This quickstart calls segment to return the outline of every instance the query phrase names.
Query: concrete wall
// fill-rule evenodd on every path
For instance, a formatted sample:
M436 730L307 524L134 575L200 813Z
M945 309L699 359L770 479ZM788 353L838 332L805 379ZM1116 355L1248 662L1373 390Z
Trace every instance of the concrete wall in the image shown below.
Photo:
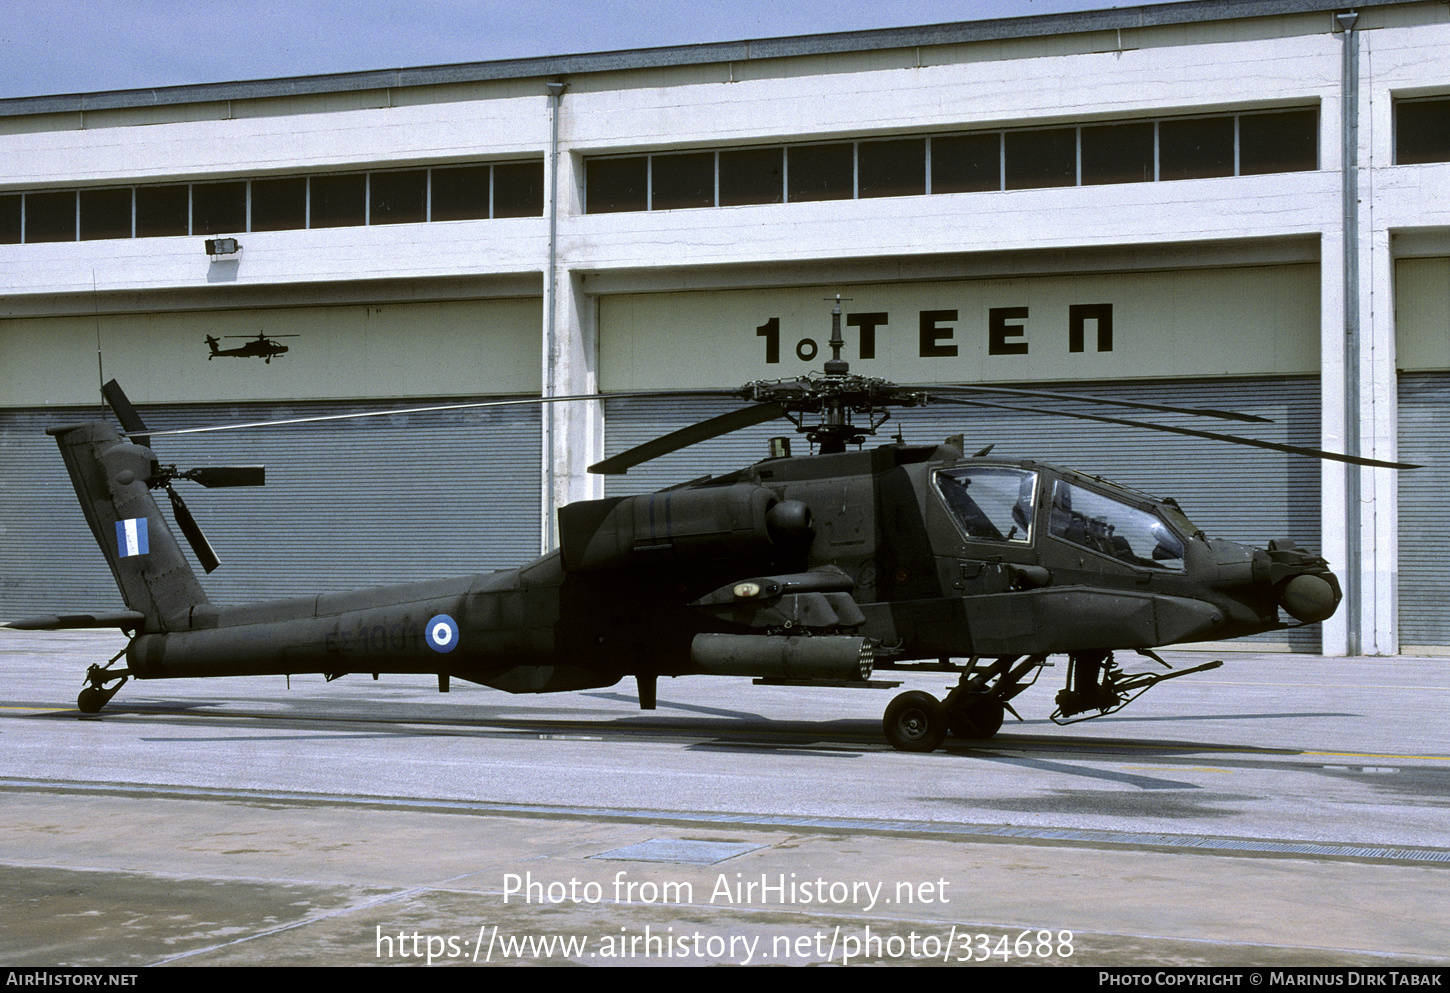
M534 347L544 391L558 395L592 394L602 382L600 300L618 295L1031 276L1277 265L1317 272L1317 334L1323 385L1323 447L1346 448L1345 332L1351 316L1360 327L1359 447L1365 455L1393 459L1397 447L1394 260L1406 244L1423 256L1449 253L1450 164L1393 165L1394 99L1450 91L1450 12L1437 3L1366 4L1360 19L1356 231L1359 313L1346 315L1341 100L1345 45L1329 7L1285 2L1282 15L1234 20L1232 5L1205 3L1130 11L1028 22L994 37L897 32L889 44L801 40L777 58L694 51L609 61L537 60L511 76L429 85L316 83L311 94L202 94L164 106L63 111L38 103L33 118L11 112L0 129L0 192L266 176L461 162L545 161L546 185L559 195L535 218L250 233L235 263L210 263L197 237L0 246L0 319L235 309L497 296L542 298ZM596 155L1163 117L1279 107L1317 107L1320 119L1319 170L1185 181L609 214L584 212L585 160ZM1352 625L1343 612L1325 626L1325 651L1396 651L1397 485L1393 472L1367 469L1361 476L1356 573L1345 578L1363 593ZM582 469L602 453L602 406L557 404L545 419L546 505L602 494L601 483ZM1335 563L1350 561L1348 474L1328 464L1322 472L1324 553ZM568 82L559 105L557 150L546 78ZM0 405L28 403L33 397L12 375ZM625 371L602 376L605 387L635 381ZM23 320L0 335L29 333ZM1273 3L1237 7L1272 13Z

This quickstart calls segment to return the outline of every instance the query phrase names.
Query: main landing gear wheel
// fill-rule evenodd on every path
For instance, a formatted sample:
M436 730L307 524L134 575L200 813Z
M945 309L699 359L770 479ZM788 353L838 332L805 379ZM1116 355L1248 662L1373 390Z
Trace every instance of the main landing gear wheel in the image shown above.
M985 740L994 737L1004 723L1005 707L1001 702L993 699L980 699L967 704L951 708L947 712L948 725L951 732L956 737L973 740Z
M930 752L936 750L944 741L948 728L946 710L936 698L923 691L909 691L894 698L885 710L883 725L885 736L894 749L913 752Z

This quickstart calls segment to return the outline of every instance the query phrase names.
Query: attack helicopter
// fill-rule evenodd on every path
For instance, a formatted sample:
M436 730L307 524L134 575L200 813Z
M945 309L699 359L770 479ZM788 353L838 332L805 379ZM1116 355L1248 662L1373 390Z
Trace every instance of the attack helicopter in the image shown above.
M290 350L288 346L282 344L276 339L282 337L299 337L294 334L286 334L270 337L259 331L255 337L248 335L226 335L227 338L247 338L246 344L234 348L222 349L218 338L211 335L204 336L210 349L208 360L218 357L263 358L265 364L270 364L271 359L286 353Z
M1219 660L1179 670L1126 672L1114 656L1129 651L1168 668L1153 649L1176 643L1226 639L1324 621L1342 601L1341 584L1322 557L1283 538L1261 548L1205 535L1175 502L1059 466L965 450L963 443L865 445L896 409L939 403L1032 411L1003 401L1065 394L1005 387L912 387L852 374L842 356L839 300L824 372L794 379L752 382L733 394L750 405L655 439L589 467L609 475L728 432L782 418L807 440L813 454L792 457L788 438L774 439L772 456L753 465L652 493L576 502L559 509L559 548L527 564L497 572L234 606L211 604L150 492L166 490L177 525L208 574L220 561L172 483L185 478L206 486L261 485L257 466L179 470L158 460L148 429L114 380L102 388L122 431L103 421L51 426L88 522L120 589L126 610L11 621L20 630L119 627L131 640L107 665L91 665L77 703L82 712L98 712L128 680L321 672L330 679L352 672L436 674L442 692L455 677L517 694L602 688L634 676L641 709L655 709L658 678L697 674L752 676L759 683L870 686L879 671L946 671L959 680L942 700L920 690L901 693L884 709L884 736L898 750L932 752L950 735L988 740L1055 654L1067 656L1066 679L1051 717L1059 725L1113 713L1162 681L1218 667ZM1053 411L1090 420L1133 425L1367 466L1409 466L1187 428L1078 412ZM1089 397L1099 403L1243 421L1263 419L1221 410ZM598 397L552 397L443 407L579 400Z

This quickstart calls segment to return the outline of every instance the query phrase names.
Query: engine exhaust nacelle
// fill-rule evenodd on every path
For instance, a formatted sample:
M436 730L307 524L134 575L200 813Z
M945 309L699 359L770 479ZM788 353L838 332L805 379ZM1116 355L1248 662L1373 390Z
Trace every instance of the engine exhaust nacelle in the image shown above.
M565 568L571 572L590 572L638 566L747 559L769 555L773 545L769 513L780 501L770 489L749 483L730 486L687 489L572 504L560 510L561 546Z

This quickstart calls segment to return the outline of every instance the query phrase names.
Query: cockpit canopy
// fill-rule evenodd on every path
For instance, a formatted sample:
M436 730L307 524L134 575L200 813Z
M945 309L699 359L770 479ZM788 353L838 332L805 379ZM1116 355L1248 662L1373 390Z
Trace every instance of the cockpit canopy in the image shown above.
M1063 479L1054 479L1048 519L1049 533L1058 538L1138 567L1181 571L1184 567L1184 548L1182 542L1157 515Z
M1038 473L1008 466L969 466L939 471L936 483L948 507L970 539L1031 543Z
M1156 570L1183 571L1185 550L1182 540L1158 514L1068 480L1047 475L1042 489L1048 501L1047 533L1056 538L1136 567ZM1033 544L1040 473L1030 469L998 465L971 465L940 470L936 474L936 485L946 505L968 539L1027 545Z

